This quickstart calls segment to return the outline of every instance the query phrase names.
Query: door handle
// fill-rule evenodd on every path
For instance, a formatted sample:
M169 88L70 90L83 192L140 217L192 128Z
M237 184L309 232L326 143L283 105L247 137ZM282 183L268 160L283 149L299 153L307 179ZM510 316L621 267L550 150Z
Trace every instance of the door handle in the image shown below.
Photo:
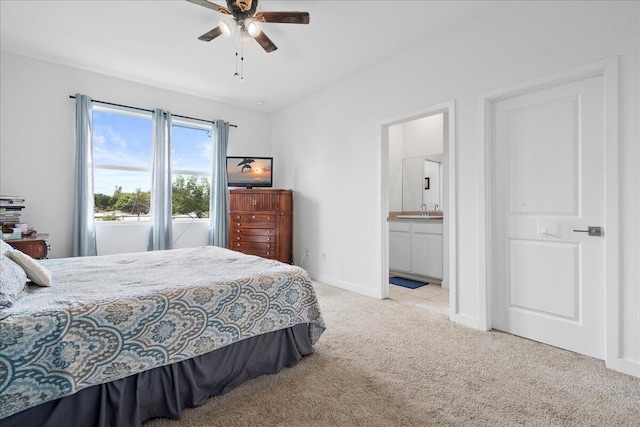
M588 230L577 230L575 229L572 231L577 232L583 232L588 233L589 236L603 236L603 227L595 226L588 226Z

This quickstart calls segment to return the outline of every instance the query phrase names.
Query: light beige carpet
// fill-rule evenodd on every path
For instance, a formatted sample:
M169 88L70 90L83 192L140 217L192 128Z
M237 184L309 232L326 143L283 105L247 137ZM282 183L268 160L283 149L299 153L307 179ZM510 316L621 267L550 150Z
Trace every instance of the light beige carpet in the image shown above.
M640 379L607 370L602 361L499 332L482 332L452 323L443 315L388 300L382 301L360 296L318 283L316 289L328 328L315 347L316 353L305 358L295 367L250 381L222 396L215 397L199 408L185 410L181 421L158 419L146 423L145 427L172 426L551 426L640 426Z

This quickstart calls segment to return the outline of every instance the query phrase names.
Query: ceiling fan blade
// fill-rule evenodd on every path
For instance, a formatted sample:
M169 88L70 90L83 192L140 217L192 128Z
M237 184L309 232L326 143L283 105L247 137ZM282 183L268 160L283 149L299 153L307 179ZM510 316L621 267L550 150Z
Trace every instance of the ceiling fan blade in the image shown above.
M218 26L197 38L200 40L208 42L221 35L222 31L220 27Z
M291 11L289 12L259 12L255 14L254 18L260 22L273 23L309 24L310 20L309 12L303 12Z
M253 37L264 50L268 53L275 51L278 47L272 42L270 38L265 35L263 31L260 32L260 33Z
M186 0L189 2L208 8L224 14L230 14L230 12L226 7L220 6L207 0Z

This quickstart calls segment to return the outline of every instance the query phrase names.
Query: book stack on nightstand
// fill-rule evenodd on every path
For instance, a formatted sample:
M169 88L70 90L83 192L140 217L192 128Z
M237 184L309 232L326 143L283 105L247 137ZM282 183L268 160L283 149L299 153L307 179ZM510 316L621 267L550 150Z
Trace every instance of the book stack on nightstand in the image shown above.
M12 247L36 259L42 259L47 258L50 248L48 242L49 234L39 234L31 228L26 228L28 224L21 224L20 218L22 210L25 208L25 199L21 197L0 195L0 224L2 228L3 238Z
M3 233L12 233L14 227L19 227L21 212L25 207L24 203L25 199L21 197L0 195L0 225L1 223Z

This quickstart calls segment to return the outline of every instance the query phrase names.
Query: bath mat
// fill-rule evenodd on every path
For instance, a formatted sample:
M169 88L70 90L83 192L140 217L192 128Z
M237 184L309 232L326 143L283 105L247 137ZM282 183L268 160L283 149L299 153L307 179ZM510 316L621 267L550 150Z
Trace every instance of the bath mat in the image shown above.
M403 278L394 276L389 278L389 283L392 284L412 289L415 289L429 284L427 283Z

